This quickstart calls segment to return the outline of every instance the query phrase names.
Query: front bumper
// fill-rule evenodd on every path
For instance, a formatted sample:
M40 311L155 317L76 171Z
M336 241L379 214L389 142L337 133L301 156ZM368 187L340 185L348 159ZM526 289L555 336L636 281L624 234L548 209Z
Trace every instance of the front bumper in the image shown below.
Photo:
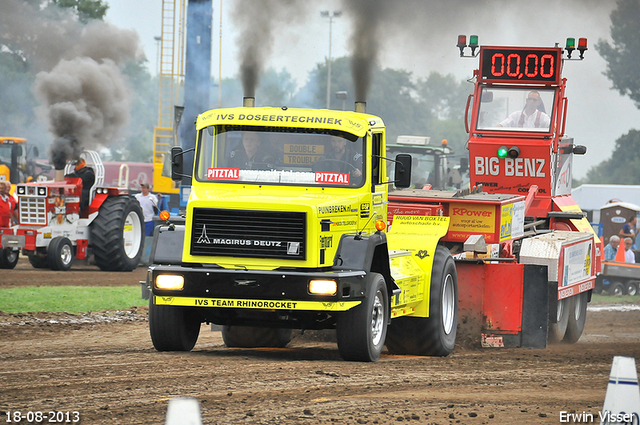
M366 272L360 270L354 271L326 271L274 270L270 271L211 268L193 268L178 266L150 266L147 285L154 296L153 301L155 305L169 305L173 306L272 311L319 311L334 312L345 311L360 304L366 293ZM155 289L154 283L157 276L163 274L182 275L185 282L184 288L179 291ZM315 295L308 292L309 282L314 279L331 279L337 282L337 291L335 295Z

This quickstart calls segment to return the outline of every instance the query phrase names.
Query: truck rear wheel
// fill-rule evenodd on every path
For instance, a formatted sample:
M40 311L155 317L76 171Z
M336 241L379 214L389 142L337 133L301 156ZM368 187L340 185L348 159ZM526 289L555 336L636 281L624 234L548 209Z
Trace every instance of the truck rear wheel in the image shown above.
M199 335L201 322L199 318L194 311L184 307L164 306L155 305L152 293L149 302L149 327L151 339L155 349L159 351L189 351L194 347Z
M574 343L579 340L584 330L586 320L588 293L584 292L571 297L571 305L566 332L563 341L567 343Z
M625 294L630 296L634 296L637 295L638 291L638 284L636 281L630 280L632 281L627 281L625 287Z
M0 249L0 269L13 269L17 265L19 257L19 250L15 250L10 248Z
M240 326L224 326L222 329L222 337L224 342L227 347L240 347L244 348L267 347L274 347L283 348L291 341L292 337L291 329L271 328Z
M384 346L390 314L390 302L384 277L376 273L370 273L367 279L367 293L362 303L346 312L338 318L336 329L338 348L341 356L344 360L373 362L379 358Z
M59 270L66 271L70 269L74 259L74 249L69 239L65 237L56 237L51 240L47 249L47 259L49 267L53 270Z
M556 323L552 323L550 319L548 326L548 343L558 343L563 340L567 329L571 307L571 303L569 298L565 298L558 301L556 313Z
M91 225L91 243L96 263L102 271L131 271L138 266L143 251L144 233L144 227L143 214L140 206L136 199L128 196L108 197L100 207L98 215Z
M444 247L438 246L435 253L431 279L429 314L428 318L410 317L402 317L392 320L388 334L386 344L388 349L391 353L427 356L447 356L454 348L457 331L458 305L458 293L457 274L454 262L449 251Z
M625 289L624 285L620 282L618 281L614 281L609 284L609 288L607 290L608 294L612 296L622 296L624 293Z

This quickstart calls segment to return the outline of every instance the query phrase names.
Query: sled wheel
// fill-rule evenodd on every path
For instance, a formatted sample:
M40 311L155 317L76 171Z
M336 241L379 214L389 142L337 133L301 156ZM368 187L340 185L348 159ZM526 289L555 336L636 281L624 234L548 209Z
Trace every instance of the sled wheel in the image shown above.
M624 285L620 282L612 282L607 290L608 294L614 296L622 296L624 293L625 289Z
M587 291L571 297L571 307L566 331L563 342L570 343L574 343L579 340L583 332L586 320L588 295Z
M13 269L17 265L19 258L19 250L15 250L10 248L0 249L0 269Z
M267 347L274 347L283 348L291 341L292 337L291 329L271 328L240 326L224 326L222 329L222 337L224 342L227 347L240 347L244 348Z
M102 271L131 271L138 266L143 251L144 233L143 213L137 199L127 196L108 197L100 207L98 215L91 225L91 245L96 263Z
M32 266L32 267L40 269L47 268L48 266L47 256L42 256L35 254L33 254L28 256L29 261Z
M47 259L49 267L53 270L59 270L66 271L70 269L74 259L74 249L69 239L64 237L57 237L52 239L47 249Z
M431 279L429 313L429 317L425 318L411 317L402 317L392 320L388 334L386 344L390 353L429 356L447 356L454 348L457 331L458 305L458 293L457 274L454 262L448 249L442 246L438 246L435 253Z
M151 339L156 350L161 351L189 351L194 347L199 335L201 322L200 319L194 311L187 308L170 306L156 305L154 302L154 296L152 293L149 302L149 327Z
M549 321L548 330L548 342L553 344L558 343L563 340L567 329L571 307L571 303L569 298L558 300L556 315L556 324Z
M638 291L638 286L636 281L627 281L625 287L625 294L630 296L634 296L637 295Z
M390 312L390 302L384 277L376 273L370 273L367 279L367 293L361 304L349 310L338 318L336 329L338 346L341 357L345 360L373 362L379 358L384 346Z

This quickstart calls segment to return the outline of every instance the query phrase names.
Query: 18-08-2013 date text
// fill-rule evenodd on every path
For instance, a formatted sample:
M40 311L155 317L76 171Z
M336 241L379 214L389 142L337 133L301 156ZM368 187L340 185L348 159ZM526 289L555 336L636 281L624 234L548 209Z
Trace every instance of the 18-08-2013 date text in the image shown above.
M80 413L77 411L29 411L25 412L21 411L13 411L9 410L5 412L6 419L6 423L76 423L80 422Z

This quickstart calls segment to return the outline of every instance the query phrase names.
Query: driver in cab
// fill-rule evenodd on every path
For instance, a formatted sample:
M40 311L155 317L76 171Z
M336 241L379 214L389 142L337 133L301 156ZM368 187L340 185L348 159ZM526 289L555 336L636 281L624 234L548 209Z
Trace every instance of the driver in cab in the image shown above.
M242 140L242 145L230 152L227 163L230 168L249 169L267 169L275 162L273 155L270 154L268 150L264 148L260 136L254 132L244 132Z
M512 113L504 120L498 124L498 127L539 128L548 129L550 125L550 118L546 113L539 91L531 91L529 93L523 110L519 110Z

